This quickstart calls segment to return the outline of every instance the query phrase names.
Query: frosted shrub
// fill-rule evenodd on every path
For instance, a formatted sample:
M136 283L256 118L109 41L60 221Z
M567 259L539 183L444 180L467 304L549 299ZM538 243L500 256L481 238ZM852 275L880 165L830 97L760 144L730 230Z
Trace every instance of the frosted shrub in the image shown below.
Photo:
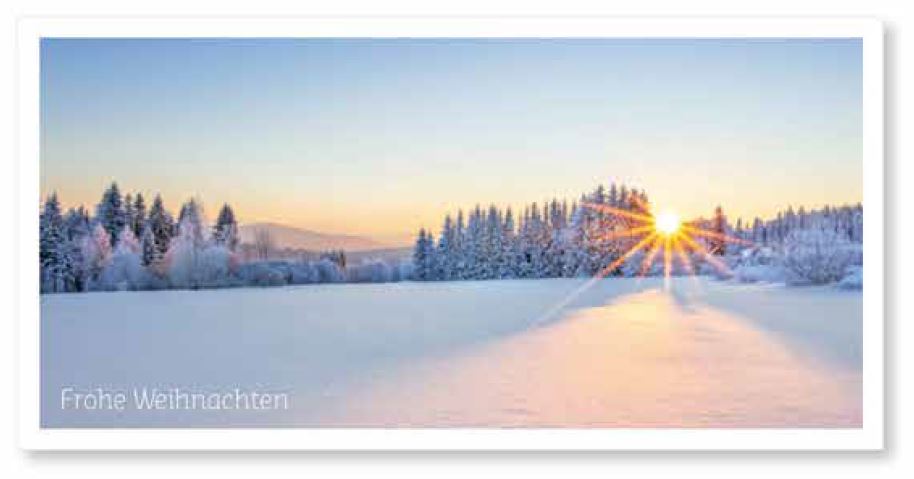
M101 273L106 269L110 262L112 254L110 241L110 237L107 232L101 224L96 224L89 235L83 238L81 246L81 255L83 259L83 264L82 269L85 271L88 289L103 289L100 280Z
M734 276L738 281L746 283L760 282L781 282L785 279L783 271L780 267L768 264L744 264L736 267L733 271Z
M142 263L140 244L130 228L125 227L120 234L118 244L114 253L101 272L98 282L98 288L108 290L126 290L145 289L148 274Z
M229 283L230 269L230 265L232 258L231 252L225 247L221 246L209 245L200 251L197 275L198 283L200 287L212 287L227 286Z
M410 261L403 261L397 266L396 271L397 281L407 280L413 276L414 272L414 264Z
M289 284L309 284L318 282L319 276L317 269L310 263L303 260L302 262L296 263L290 265L291 274Z
M841 280L838 285L841 289L856 290L861 290L863 287L863 271L861 266L850 266L847 270L844 277Z
M826 284L841 280L850 265L861 263L861 245L849 241L845 235L837 233L829 229L814 228L814 229L794 230L789 234L784 243L783 265L789 284Z
M345 281L345 277L341 268L334 262L328 259L322 259L315 264L318 274L319 282L324 283L330 283L343 282Z
M237 274L242 284L249 286L279 286L287 284L284 272L277 268L268 262L256 262L243 264L238 269Z
M130 290L145 289L148 274L142 263L140 256L123 248L119 245L118 249L111 258L110 262L102 272L99 281L100 289L121 291Z
M390 266L380 260L370 260L365 262L360 265L353 267L347 268L348 281L353 282L388 282L392 281L392 274Z
M722 256L714 256L714 258L722 264L728 267L727 268L723 268L714 264L698 255L694 255L692 260L694 269L698 275L714 277L723 280L734 278L734 270L730 267L726 258Z
M783 282L785 278L780 256L773 248L764 246L762 247L752 247L743 249L735 259L733 270L734 278L741 282L748 283L763 281L761 282Z
M211 244L202 238L198 227L188 219L181 223L178 235L173 240L166 254L167 273L169 281L173 287L194 289L204 287L213 287L226 286L230 284L230 265L232 261L231 251L224 247Z
M642 263L646 255L643 250L638 250L625 261L623 263L619 269L624 277L633 277L639 275L640 273ZM614 274L616 272L609 272L608 275Z
M186 244L179 244L169 250L167 256L169 281L174 287L183 288L194 288L226 286L230 284L229 269L231 254L226 248L217 246L209 246L198 249Z

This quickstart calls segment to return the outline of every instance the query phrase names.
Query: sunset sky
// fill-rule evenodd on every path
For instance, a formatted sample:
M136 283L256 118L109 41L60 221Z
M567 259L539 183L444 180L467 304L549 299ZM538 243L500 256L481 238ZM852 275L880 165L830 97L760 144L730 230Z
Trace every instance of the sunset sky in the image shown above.
M720 203L731 218L768 216L787 206L858 202L862 197L862 56L860 39L828 40L398 39L302 39L136 40L44 39L41 56L41 193L57 191L64 205L95 206L105 186L115 179L125 191L161 192L172 211L191 195L202 199L212 214L224 202L231 203L242 222L272 221L324 232L362 234L389 241L405 239L423 225L437 229L445 212L490 203L516 206L553 197L572 199L602 183L621 181L646 190L654 204L689 217L708 214Z

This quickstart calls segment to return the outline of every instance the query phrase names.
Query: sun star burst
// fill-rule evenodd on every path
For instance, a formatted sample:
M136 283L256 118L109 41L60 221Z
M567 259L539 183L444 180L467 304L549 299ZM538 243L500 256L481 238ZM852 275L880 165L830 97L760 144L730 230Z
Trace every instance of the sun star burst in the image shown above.
M696 237L717 242L750 245L752 242L717 231L708 230L693 223L684 223L676 213L666 210L656 214L651 213L650 206L636 201L634 210L614 207L603 203L584 202L582 206L618 220L608 230L597 232L596 239L608 241L627 239L635 243L595 274L585 283L568 295L538 318L536 322L543 322L563 308L598 281L611 274L618 274L619 269L636 254L641 251L646 252L640 264L638 276L643 277L651 273L654 263L659 255L662 260L665 285L669 287L674 265L674 258L678 260L684 274L695 276L697 270L689 253L697 254L708 264L722 274L730 274L730 270L726 264Z

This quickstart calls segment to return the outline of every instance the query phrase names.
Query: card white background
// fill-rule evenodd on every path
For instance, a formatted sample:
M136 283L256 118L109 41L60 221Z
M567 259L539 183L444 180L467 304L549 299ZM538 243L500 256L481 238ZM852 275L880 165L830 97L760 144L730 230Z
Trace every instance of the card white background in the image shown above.
M912 108L900 86L914 84L910 79L911 38L914 34L914 19L901 2L828 2L768 1L763 5L738 7L724 1L658 2L643 0L616 7L565 0L561 11L550 5L529 0L513 7L493 2L462 1L459 6L431 6L424 2L391 2L383 7L341 2L311 8L289 2L257 1L258 11L250 3L167 1L130 8L113 1L51 2L6 6L4 28L6 46L1 53L8 71L15 71L14 16L30 14L134 15L144 13L185 15L254 14L446 14L575 14L590 13L636 15L650 14L729 15L759 14L772 15L866 15L886 22L886 128L887 226L886 419L886 452L874 453L716 454L712 453L520 454L499 455L435 454L204 454L29 454L15 449L15 348L12 309L16 234L0 235L0 249L7 252L7 274L0 276L0 291L5 291L9 314L4 323L8 360L2 368L7 385L0 397L0 409L7 411L7 440L0 452L0 459L13 475L32 474L72 477L142 477L204 473L230 477L275 474L326 477L326 468L379 476L383 469L405 466L398 477L452 475L521 473L529 477L550 477L581 473L618 474L622 477L676 476L681 477L769 477L773 476L838 477L901 477L914 461L914 447L905 449L905 426L912 426L900 405L913 403L911 374L897 373L913 356L906 347L912 339L903 321L908 308L895 293L906 291L899 274L910 265L910 253L905 251L912 215L901 213L902 204L912 204L910 169L903 161L903 138L896 138L894 133L912 130L904 124L904 112ZM7 73L4 78L9 106L3 119L9 139L3 165L6 196L3 225L14 225L13 153L15 134L15 116L12 108L15 76Z

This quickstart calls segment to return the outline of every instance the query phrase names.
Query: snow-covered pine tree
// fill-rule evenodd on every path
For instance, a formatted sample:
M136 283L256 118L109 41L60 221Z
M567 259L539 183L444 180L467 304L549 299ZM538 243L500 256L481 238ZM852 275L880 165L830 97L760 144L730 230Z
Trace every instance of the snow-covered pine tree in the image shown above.
M100 289L111 290L125 290L144 289L145 283L146 271L143 266L141 256L141 246L132 229L129 225L122 229L120 237L108 263L102 271L99 283Z
M99 280L101 274L111 261L112 249L110 237L106 229L100 221L96 221L89 235L85 237L82 246L82 256L84 263L84 269L86 276L86 283L87 289L99 289Z
M466 276L467 265L466 260L466 230L463 209L458 211L454 234L454 243L451 249L453 257L452 262L452 277L455 279L464 279Z
M439 258L437 254L437 244L434 236L430 231L427 235L426 250L426 263L425 268L428 275L428 280L438 280L440 279L437 274L439 270Z
M121 231L127 223L127 219L122 197L116 182L112 182L109 188L104 191L101 201L96 208L96 221L100 223L107 232L112 241L112 245L116 245L117 239Z
M608 195L607 200L608 204L613 207L619 207L619 193L618 188L615 182L612 182L610 186Z
M619 195L619 207L626 208L630 204L629 191L628 187L623 183L620 188Z
M131 228L124 228L121 232L117 248L121 251L139 255L141 251L141 246L139 241L133 232Z
M137 193L133 203L133 214L134 212L133 220L131 227L136 237L141 238L145 228L147 211L146 210L145 199L141 193Z
M143 266L148 266L154 264L159 257L156 248L155 236L153 233L151 225L146 225L143 230L143 233L140 239L141 251L141 258Z
M90 229L89 215L83 206L76 208L70 208L64 217L64 234L68 273L67 277L72 282L67 286L66 291L84 291L86 284L86 275L83 268L84 262L82 255L82 245L85 238L89 235Z
M544 250L546 246L546 229L540 211L538 204L534 202L530 207L529 217L525 224L525 228L521 237L523 256L529 268L528 277L539 278L544 277L546 272L544 266Z
M195 244L199 249L209 238L204 223L202 206L195 198L191 198L181 206L178 222L178 235L182 234L181 228L186 229L183 234L189 234Z
M156 195L151 206L147 222L154 239L154 253L152 263L157 263L162 261L176 232L175 224L171 215L164 207L162 199L160 195Z
M455 227L449 213L445 218L441 233L439 237L437 257L438 257L437 270L434 275L440 280L449 280L454 279Z
M213 232L213 238L216 244L226 247L231 251L235 251L238 243L238 226L232 208L226 203L221 207Z
M431 273L429 270L429 257L428 253L429 249L429 238L424 228L421 228L413 252L413 262L415 266L413 271L414 277L413 279L420 281L426 281L430 279Z
M498 270L500 269L501 253L503 249L501 237L502 231L502 223L500 215L495 205L490 205L481 231L482 236L480 244L481 249L479 271L479 279L492 279L497 277Z
M586 252L584 247L585 231L584 232L586 208L574 203L571 208L571 216L564 236L565 248L565 257L563 261L562 277L577 277L586 274L587 264Z
M126 193L123 199L123 204L125 223L125 228L133 229L133 227L137 220L134 208L134 202L132 194ZM120 240L121 232L118 232L118 238L117 242L121 241ZM135 238L136 236L135 232L134 234Z
M723 237L726 233L726 229L727 221L722 208L719 204L715 209L714 213L714 217L712 221L712 231L719 237L709 238L709 254L721 256L726 254L727 245Z
M566 219L563 214L562 206L557 199L553 199L545 205L547 205L544 215L546 219L544 223L544 232L542 240L544 241L543 250L544 259L543 264L543 276L552 278L561 276L563 271L564 251L564 246L563 239L566 226Z
M63 218L61 214L60 205L56 193L51 193L46 200L39 220L39 262L41 278L40 287L42 292L55 292L66 291L67 283L66 273L67 267Z
M502 227L502 235L501 250L499 254L499 260L497 272L497 278L508 279L517 277L516 252L516 234L514 217L512 209L508 207L505 212Z
M465 236L465 260L466 268L464 274L465 279L478 279L482 277L483 248L482 248L484 221L481 208L478 204L469 215Z

